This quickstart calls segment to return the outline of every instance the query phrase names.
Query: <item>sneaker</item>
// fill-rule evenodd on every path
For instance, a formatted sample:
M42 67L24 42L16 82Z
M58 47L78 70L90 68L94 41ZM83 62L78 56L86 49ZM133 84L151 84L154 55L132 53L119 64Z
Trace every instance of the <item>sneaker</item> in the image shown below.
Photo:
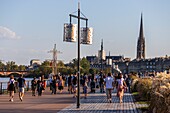
M109 99L109 102L112 103L112 101L113 100Z
M8 100L12 102L13 102L13 99Z
M22 97L20 97L20 100L23 101Z

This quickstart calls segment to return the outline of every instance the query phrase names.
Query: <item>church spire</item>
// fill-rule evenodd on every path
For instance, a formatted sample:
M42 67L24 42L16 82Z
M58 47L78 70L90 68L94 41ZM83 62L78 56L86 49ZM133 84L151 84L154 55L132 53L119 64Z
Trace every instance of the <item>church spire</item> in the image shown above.
M141 18L140 29L139 38L143 38L144 37L143 30L143 23L142 16L142 12L141 14Z
M143 23L142 12L141 14L141 18L140 27L139 36L137 44L137 59L145 59L145 41L143 29Z
M103 51L103 40L102 38L101 45L101 51Z

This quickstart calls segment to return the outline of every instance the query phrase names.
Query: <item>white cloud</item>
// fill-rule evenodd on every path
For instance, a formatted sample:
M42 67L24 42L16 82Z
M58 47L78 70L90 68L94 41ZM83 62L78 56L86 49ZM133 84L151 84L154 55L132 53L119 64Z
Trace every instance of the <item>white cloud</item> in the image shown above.
M16 35L16 33L8 28L1 26L0 27L0 39L19 39L20 37Z

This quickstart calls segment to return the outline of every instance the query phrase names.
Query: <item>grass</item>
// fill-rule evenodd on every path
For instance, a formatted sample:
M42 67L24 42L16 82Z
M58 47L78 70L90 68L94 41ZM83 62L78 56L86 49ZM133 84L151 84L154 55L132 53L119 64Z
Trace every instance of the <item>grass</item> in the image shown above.
M140 97L138 92L133 92L132 94L134 97L137 104L147 104L149 103L145 100L141 100L143 99ZM139 109L143 112L148 112L148 109L150 108L146 107L140 107Z
M140 94L137 92L133 92L132 95L135 95L133 96Z
M139 102L135 102L138 104L148 104L147 101L137 101Z

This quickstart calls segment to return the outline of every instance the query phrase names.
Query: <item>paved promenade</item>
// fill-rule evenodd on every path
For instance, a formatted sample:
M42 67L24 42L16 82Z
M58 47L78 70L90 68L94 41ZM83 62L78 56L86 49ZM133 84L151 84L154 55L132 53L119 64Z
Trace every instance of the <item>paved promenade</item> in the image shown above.
M121 105L120 103L115 91L113 93L112 103L108 103L106 98L106 94L104 93L100 94L98 89L97 93L89 94L88 95L87 99L82 98L83 96L81 93L81 105L79 109L76 108L76 99L75 97L74 99L72 94L68 94L67 88L66 87L63 93L64 94L60 94L52 95L51 94L49 90L47 88L41 97L35 96L37 97L32 96L30 91L25 93L24 99L22 102L19 100L18 93L15 93L14 100L14 102L9 102L9 95L6 94L0 95L0 113L34 113L32 112L39 113L108 113L106 112L111 113L113 112L118 113L140 113L140 111L136 108L147 106L145 105L141 105L134 103L133 99L131 94L127 93L126 92L123 101L124 101Z
M24 100L21 102L18 96L18 93L15 93L14 100L14 102L9 102L9 95L6 94L0 95L0 113L56 113L60 111L62 109L76 102L76 99L72 98L73 95L72 94L68 94L67 88L65 88L62 95L61 93L60 95L58 90L57 92L58 94L54 95L51 95L51 92L47 88L41 97L36 96L32 96L30 90L29 92L25 92Z
M102 93L89 94L87 98L88 99L81 99L81 105L79 109L76 108L76 103L69 106L59 112L60 113L113 113L111 112L118 113L140 113L142 112L138 109L136 108L148 106L144 104L143 105L134 103L134 101L132 95L129 93L125 93L123 100L123 103L119 103L119 100L117 96L115 90L114 93L112 95L112 103L108 103L107 100L106 95L105 93L101 94Z

